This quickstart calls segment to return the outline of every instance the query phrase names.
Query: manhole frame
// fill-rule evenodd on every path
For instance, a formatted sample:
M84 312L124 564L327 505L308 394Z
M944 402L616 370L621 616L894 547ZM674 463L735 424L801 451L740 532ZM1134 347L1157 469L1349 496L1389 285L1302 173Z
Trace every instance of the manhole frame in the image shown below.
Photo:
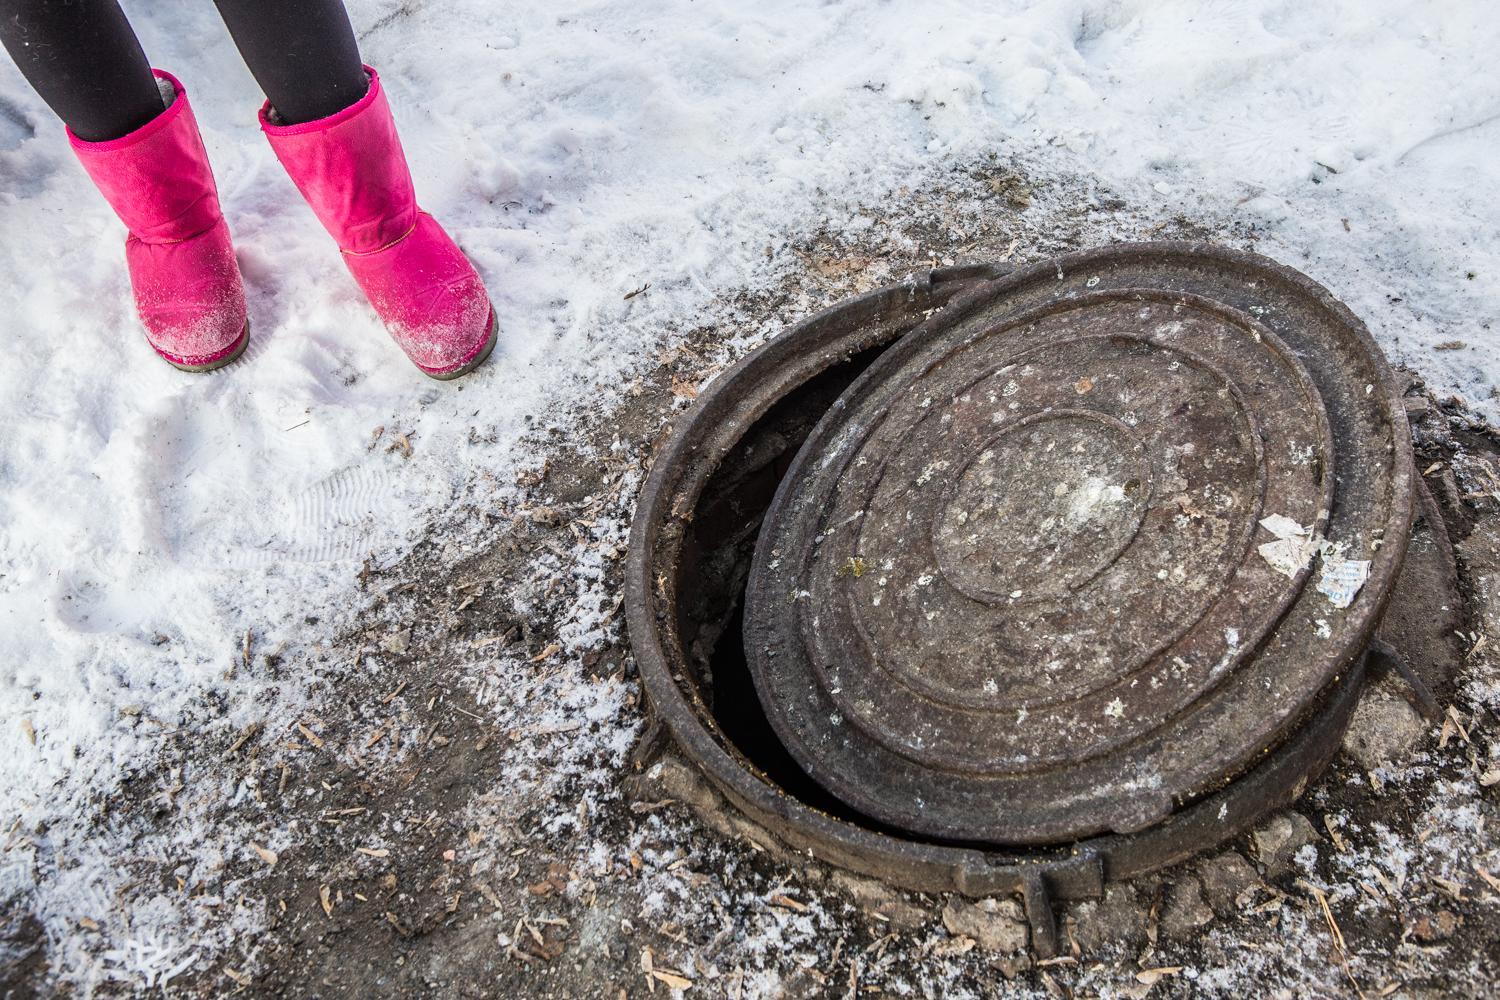
M834 364L872 347L892 343L921 322L923 314L1015 269L1002 265L935 268L902 282L849 299L797 323L710 383L654 456L631 529L625 574L626 616L634 654L653 713L687 757L734 806L793 847L832 864L914 890L980 896L1009 893L1022 894L1038 955L1057 954L1058 940L1051 900L1098 898L1105 883L1180 862L1240 832L1272 810L1291 803L1334 756L1358 699L1366 657L1357 655L1312 719L1253 769L1141 833L1097 836L1045 855L923 842L880 832L816 809L757 776L723 744L727 741L691 682L678 678L692 671L683 649L674 608L686 526L712 475L736 444L774 404ZM1197 255L1272 270L1335 312L1369 352L1381 356L1363 325L1325 289L1302 274L1260 256L1208 244L1167 242L1118 246L1066 255L1046 266L1085 268L1095 256L1132 252ZM1404 408L1392 379L1380 388L1386 412L1405 426ZM1411 514L1411 455L1397 455L1395 478L1404 478L1407 524ZM1371 635L1383 615L1371 618Z

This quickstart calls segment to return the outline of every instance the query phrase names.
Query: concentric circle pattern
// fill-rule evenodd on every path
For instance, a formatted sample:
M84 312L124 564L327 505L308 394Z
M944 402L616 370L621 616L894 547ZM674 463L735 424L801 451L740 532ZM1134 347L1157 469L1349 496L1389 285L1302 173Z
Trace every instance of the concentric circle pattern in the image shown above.
M1093 253L1085 270L1069 273L1068 260L989 282L908 335L848 389L804 444L763 525L747 598L746 654L767 716L801 767L859 812L916 834L993 843L1040 844L1142 829L1241 772L1309 716L1363 645L1384 601L1388 540L1404 539L1410 478L1389 412L1383 361L1346 335L1347 313L1307 280L1249 257L1210 271L1179 260ZM1317 589L1318 558L1287 574L1258 553L1270 517L1341 545L1341 556L1372 563L1372 583L1343 609Z

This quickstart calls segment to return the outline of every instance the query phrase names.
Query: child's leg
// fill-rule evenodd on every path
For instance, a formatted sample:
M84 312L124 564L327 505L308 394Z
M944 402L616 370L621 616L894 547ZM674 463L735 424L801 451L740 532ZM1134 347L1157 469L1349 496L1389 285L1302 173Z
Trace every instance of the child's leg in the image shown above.
M341 0L214 0L252 72L268 97L259 118L278 159L342 252L344 261L392 336L422 372L442 380L467 374L487 358L496 340L498 325L481 277L448 233L418 206L413 183L379 75L364 68Z
M367 91L368 83L348 16L341 0L214 0L246 64L282 121L292 125L322 119L356 103Z
M29 83L77 137L89 142L121 138L163 113L164 103L144 53L117 0L0 0L0 39Z

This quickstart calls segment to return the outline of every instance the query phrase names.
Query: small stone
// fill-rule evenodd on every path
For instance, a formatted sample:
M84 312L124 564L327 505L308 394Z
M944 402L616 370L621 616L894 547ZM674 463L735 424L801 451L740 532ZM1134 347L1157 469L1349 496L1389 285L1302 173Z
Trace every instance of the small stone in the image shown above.
M998 956L993 958L990 964L995 969L1007 980L1014 980L1017 975L1031 967L1031 959L1029 955L1021 954L1012 956Z
M531 520L536 524L549 527L554 527L562 524L565 520L563 514L556 509L548 506L538 506L530 510L529 515Z
M1197 877L1189 874L1175 879L1168 885L1163 906L1160 915L1160 925L1169 937L1183 939L1210 923L1215 917L1214 911L1205 900L1202 884Z
M1369 772L1400 758L1427 732L1428 724L1386 678L1380 683L1367 687L1354 713L1343 741L1343 749Z
M1228 851L1198 864L1197 869L1203 888L1204 897L1212 909L1221 916L1231 915L1238 910L1237 897L1259 882L1259 875L1251 863L1236 851Z
M1075 906L1073 935L1084 954L1094 953L1108 946L1119 944L1133 949L1144 942L1147 920L1147 908L1141 904L1134 889L1128 885L1114 884L1106 886L1102 899L1083 902Z
M388 652L399 655L407 653L410 643L411 631L410 628L387 635L381 642L381 648Z
M1412 936L1421 942L1427 944L1444 941L1453 935L1459 924L1459 918L1449 910L1439 910L1436 914L1420 916L1412 925Z
M1299 813L1292 811L1287 811L1277 814L1251 834L1251 838L1256 856L1269 876L1277 877L1290 871L1294 857L1304 846L1318 842L1319 837L1311 822Z
M943 909L942 918L945 928L953 935L973 938L981 949L1002 954L1014 954L1025 949L1028 942L1028 928L1019 905L1014 900L982 899L975 902L954 898Z
M858 907L877 921L893 930L914 931L929 922L930 915L927 911L910 903L899 893L883 883L839 870L833 870L831 877L833 884L847 893Z

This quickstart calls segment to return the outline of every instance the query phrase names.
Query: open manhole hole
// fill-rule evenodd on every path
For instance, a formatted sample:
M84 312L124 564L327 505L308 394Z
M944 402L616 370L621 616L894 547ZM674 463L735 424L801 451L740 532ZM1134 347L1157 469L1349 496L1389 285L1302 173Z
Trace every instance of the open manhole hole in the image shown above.
M1408 550L1414 513L1439 521L1414 471L1406 413L1390 369L1358 319L1313 280L1261 257L1205 245L1143 243L1082 252L1034 266L943 268L851 300L807 320L744 359L705 390L656 457L632 529L626 591L632 645L654 713L682 751L738 809L794 848L911 890L1022 895L1039 955L1057 952L1053 899L1097 898L1106 880L1131 877L1207 850L1296 798L1332 757L1348 724L1372 652L1423 684L1376 635ZM1448 559L1444 545L1413 547L1413 561Z

